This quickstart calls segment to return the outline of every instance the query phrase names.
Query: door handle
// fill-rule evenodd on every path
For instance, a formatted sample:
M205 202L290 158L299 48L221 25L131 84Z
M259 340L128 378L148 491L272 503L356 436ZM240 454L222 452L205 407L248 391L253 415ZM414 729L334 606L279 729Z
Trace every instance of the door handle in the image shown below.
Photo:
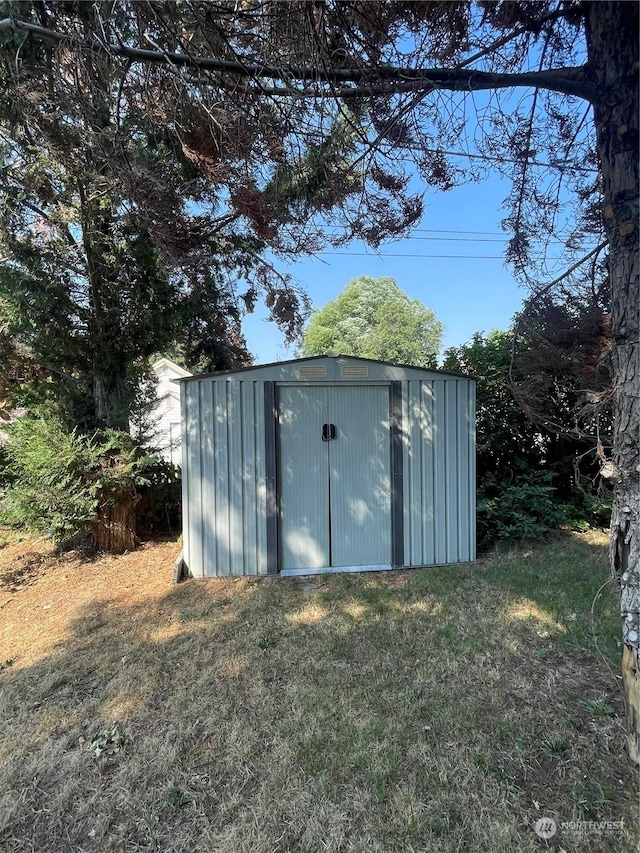
M325 423L322 427L322 440L327 441L332 440L336 438L336 428L334 424L329 423Z

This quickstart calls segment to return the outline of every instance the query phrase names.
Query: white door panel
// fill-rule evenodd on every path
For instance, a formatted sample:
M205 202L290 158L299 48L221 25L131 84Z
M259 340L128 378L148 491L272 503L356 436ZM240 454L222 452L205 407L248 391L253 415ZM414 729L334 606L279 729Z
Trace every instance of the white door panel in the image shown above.
M329 442L330 482L331 558L333 566L370 565L389 563L391 558L391 510L389 407L389 391L387 386L347 386L330 390L330 421L336 425L336 438Z
M388 564L391 560L389 386L280 386L279 391L279 477L281 569L293 569ZM335 424L335 439L323 441L322 436L324 424Z
M283 386L279 390L279 476L281 568L301 568L330 566L329 533L329 490L327 448L321 437L322 424L326 421L327 388Z

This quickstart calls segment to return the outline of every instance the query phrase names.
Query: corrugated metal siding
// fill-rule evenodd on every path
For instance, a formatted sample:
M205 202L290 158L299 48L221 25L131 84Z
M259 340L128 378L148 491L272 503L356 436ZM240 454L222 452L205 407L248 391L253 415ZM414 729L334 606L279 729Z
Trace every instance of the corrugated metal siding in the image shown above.
M477 532L476 527L476 384L472 380L469 384L469 453L469 468L467 474L467 483L469 502L469 525L470 533L469 537L470 551L469 561L475 561L477 556L476 551Z
M223 379L185 383L182 387L183 405L183 512L184 558L190 573L196 577L266 574L266 524L264 396L264 382L242 381L230 383Z
M433 565L475 560L475 387L473 381L449 378L445 380L423 381L411 380L407 382L403 410L405 429L404 476L405 564L410 565Z
M188 386L184 385L181 388L181 419L182 431L181 438L182 472L181 476L182 498L181 514L182 518L183 556L184 564L189 568L191 563L189 553L191 541L193 537L190 527L190 521L191 515L189 489L190 480L194 476L191 470L191 460L189 456L189 443L187 433L190 431L187 410Z
M268 539L265 427L265 382L259 372L231 377L207 377L182 383L183 521L185 564L195 577L266 574ZM475 560L475 381L427 373L423 379L402 379L402 496L404 565L430 565ZM383 469L388 472L388 407L375 406L371 412L354 397L372 390L371 405L376 397L387 399L388 384L375 381L334 384L330 377L324 389L341 388L335 399L336 413L345 405L345 413L357 411L368 421L378 421L384 438ZM358 483L354 466L361 453L355 452L337 465L334 476L353 479L352 498L373 493L378 481L371 470L365 483ZM306 398L304 391L314 383L296 384L295 389L280 385L280 392L303 410ZM374 446L366 450L368 458L379 457ZM387 497L390 491L387 473L383 489ZM342 536L339 523L331 532ZM339 441L331 447L337 454ZM322 427L314 424L314 434ZM336 510L339 518L345 511Z

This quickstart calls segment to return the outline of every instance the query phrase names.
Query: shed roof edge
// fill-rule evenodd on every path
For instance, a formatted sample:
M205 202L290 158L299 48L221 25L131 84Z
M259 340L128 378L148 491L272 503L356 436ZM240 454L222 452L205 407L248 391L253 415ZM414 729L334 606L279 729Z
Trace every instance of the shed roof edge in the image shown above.
M217 378L259 369L284 366L319 360L344 358L354 361L386 366L401 369L439 374L468 380L477 381L478 377L466 374L434 368L426 368L413 365L401 364L343 354L311 356L298 359L292 359L223 370L191 375L186 377L171 380L179 384L201 379Z

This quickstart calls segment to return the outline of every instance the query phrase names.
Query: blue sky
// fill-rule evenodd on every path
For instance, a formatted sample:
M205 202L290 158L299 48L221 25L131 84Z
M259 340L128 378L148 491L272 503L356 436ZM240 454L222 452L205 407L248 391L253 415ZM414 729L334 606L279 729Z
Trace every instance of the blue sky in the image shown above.
M514 314L520 310L528 292L518 285L504 261L505 248L510 235L500 229L500 224L507 214L503 204L511 189L511 182L494 170L485 181L463 184L446 193L427 187L425 194L425 214L410 238L384 244L377 253L358 242L336 251L328 251L289 265L277 263L277 268L290 274L309 296L314 307L320 308L336 297L349 281L361 275L393 277L411 299L418 299L433 310L444 325L443 349L468 342L474 333L509 328ZM281 334L273 322L268 321L266 308L260 304L242 323L248 346L259 364L295 357L295 347L286 348ZM554 240L543 253L548 279L553 279L575 259L569 256L559 240ZM502 109L527 112L532 102L533 90L502 95ZM477 153L474 139L484 131L472 122L461 147ZM493 96L485 93L474 93L473 106L480 115ZM405 166L414 172L409 188L413 193L426 190L412 167L407 160ZM557 231L572 234L573 223L559 215ZM537 180L554 184L558 174L541 169ZM565 201L567 190L565 185L559 195Z
M514 314L521 306L527 292L518 286L503 261L504 248L508 235L500 231L500 222L505 213L501 206L510 189L507 181L493 177L481 183L464 185L446 193L429 191L426 196L426 213L412 237L383 245L378 254L358 243L289 265L278 264L278 268L292 274L298 283L309 295L315 308L321 307L329 300L334 299L350 280L360 275L393 277L410 297L419 299L434 311L445 327L443 347L459 345L469 340L474 332L508 328ZM268 322L266 309L261 305L242 323L249 349L260 364L295 357L295 350L285 348L282 336L273 322ZM473 257L419 257L426 255L460 255Z

